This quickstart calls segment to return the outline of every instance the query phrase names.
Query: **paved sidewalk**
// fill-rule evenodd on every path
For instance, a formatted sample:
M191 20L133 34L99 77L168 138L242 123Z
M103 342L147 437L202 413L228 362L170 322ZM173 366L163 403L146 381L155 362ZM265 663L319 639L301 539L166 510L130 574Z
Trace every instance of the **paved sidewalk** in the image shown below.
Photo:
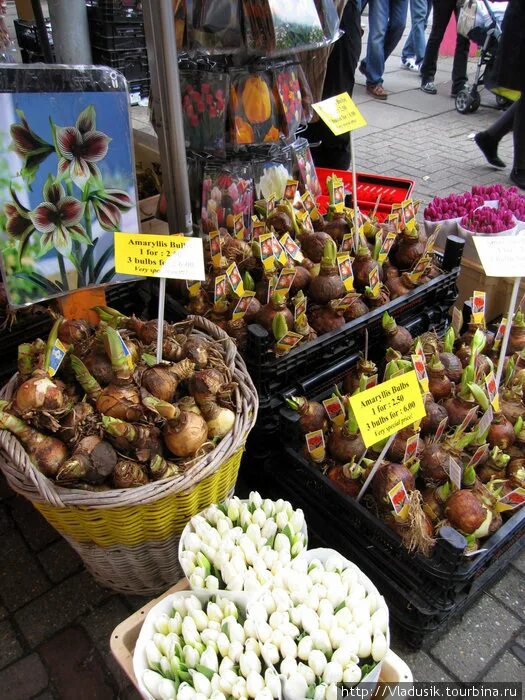
M0 476L0 535L2 539L0 574L0 698L7 700L132 700L139 698L109 653L109 635L115 626L146 601L140 598L114 594L96 585L74 552L24 499L13 495ZM435 195L468 189L475 183L505 182L509 172L500 173L487 166L469 135L487 126L498 116L495 110L482 106L476 114L465 116L458 114L449 95L451 59L440 59L437 77L439 95L430 97L419 90L419 76L399 68L400 45L394 56L389 59L384 87L392 93L385 104L370 98L360 83L353 94L369 124L355 134L358 170L416 179L415 196L426 201ZM510 566L504 578L483 595L477 604L438 642L425 651L411 652L394 637L393 648L411 666L416 680L495 681L525 681L525 552ZM145 108L132 107L134 127L151 132ZM510 166L512 151L511 139L507 138L501 147L501 156ZM357 82L364 82L358 72Z

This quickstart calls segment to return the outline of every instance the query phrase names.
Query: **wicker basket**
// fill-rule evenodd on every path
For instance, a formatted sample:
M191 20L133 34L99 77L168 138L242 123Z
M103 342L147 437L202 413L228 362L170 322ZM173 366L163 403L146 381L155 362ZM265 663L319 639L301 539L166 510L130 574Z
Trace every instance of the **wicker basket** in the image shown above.
M147 595L156 595L183 576L177 556L179 538L189 519L212 503L225 499L234 489L246 438L256 419L258 404L257 395L244 363L231 339L214 324L200 317L193 317L195 332L221 342L225 363L230 369L237 385L236 392L237 419L233 429L214 450L180 476L152 483L139 488L114 490L98 493L61 487L45 477L36 469L16 437L6 431L0 431L0 448L3 454L0 466L10 486L14 491L30 500L52 526L64 537L83 559L86 567L99 583L120 592ZM1 392L2 399L11 399L17 385L16 374Z

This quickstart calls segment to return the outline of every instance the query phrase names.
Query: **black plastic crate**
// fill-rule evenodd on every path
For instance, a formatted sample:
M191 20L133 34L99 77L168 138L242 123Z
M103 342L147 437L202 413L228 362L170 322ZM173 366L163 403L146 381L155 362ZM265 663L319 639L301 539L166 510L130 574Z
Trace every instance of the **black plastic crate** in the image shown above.
M15 19L14 24L17 40L20 49L29 52L41 55L42 51L38 35L37 26L35 22L31 21ZM52 48L53 45L53 39L50 21L46 19L46 29L49 43ZM31 63L35 61L27 61Z
M100 50L109 50L109 51L133 49L137 48L141 49L146 47L144 28L142 24L101 22L92 19L89 24L90 37L92 46L95 51Z
M142 0L87 0L88 20L94 19L106 22L131 22L135 23L143 21Z
M106 66L114 68L123 74L128 81L145 80L149 78L149 70L147 53L145 49L137 49L118 51L111 51L100 49L94 47L92 50L94 64Z
M503 575L507 567L524 547L525 509L517 513L491 538L483 544L489 550L472 559L465 559L461 554L461 548L454 546L453 530L448 538L439 538L433 556L423 563L433 565L434 573L425 572L419 555L410 555L401 544L398 536L368 511L336 490L328 479L316 479L320 472L306 469L308 462L288 452L276 460L268 460L259 471L256 484L263 494L277 492L279 497L289 499L294 506L304 510L309 532L309 546L323 546L332 547L357 564L374 583L386 599L392 616L407 643L414 648L435 640L455 623L468 607L473 604L486 588ZM447 568L453 581L449 586L446 579L434 574L438 571L441 575ZM456 561L455 572L449 569ZM343 496L343 504L336 496Z

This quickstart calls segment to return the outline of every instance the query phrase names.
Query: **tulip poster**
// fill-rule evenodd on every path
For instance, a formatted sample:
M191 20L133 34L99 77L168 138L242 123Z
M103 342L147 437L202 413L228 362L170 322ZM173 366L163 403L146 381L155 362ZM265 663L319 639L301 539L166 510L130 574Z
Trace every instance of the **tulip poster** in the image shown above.
M114 268L113 232L120 230L138 231L135 179L132 154L127 92L122 88L103 92L0 92L0 165L4 165L0 182L0 249L4 281L11 305L19 306L56 296L78 288L121 281Z

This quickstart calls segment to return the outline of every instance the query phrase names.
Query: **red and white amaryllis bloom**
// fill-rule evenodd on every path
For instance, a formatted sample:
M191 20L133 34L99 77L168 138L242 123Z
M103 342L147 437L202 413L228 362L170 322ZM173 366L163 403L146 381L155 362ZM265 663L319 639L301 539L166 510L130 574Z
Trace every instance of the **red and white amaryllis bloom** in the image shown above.
M105 230L114 232L119 229L121 221L121 212L125 212L132 208L133 203L129 195L126 191L118 189L100 189L100 190L90 193L89 197L98 221L101 227Z
M14 201L5 203L3 209L6 216L6 231L10 237L20 240L25 240L35 230L30 217L30 212L20 201L12 186L11 189L11 195Z
M106 156L111 139L104 133L96 130L95 111L93 106L89 106L79 114L75 127L56 127L55 132L57 149L60 157L58 167L59 176L68 174L75 184L82 189L91 177L101 179L101 173L96 163L100 161Z
M86 204L71 196L66 196L63 186L50 176L46 182L43 191L45 201L38 205L29 215L36 230L41 233L41 255L53 247L64 256L71 254L72 239L88 245L92 244L80 222L84 214Z

